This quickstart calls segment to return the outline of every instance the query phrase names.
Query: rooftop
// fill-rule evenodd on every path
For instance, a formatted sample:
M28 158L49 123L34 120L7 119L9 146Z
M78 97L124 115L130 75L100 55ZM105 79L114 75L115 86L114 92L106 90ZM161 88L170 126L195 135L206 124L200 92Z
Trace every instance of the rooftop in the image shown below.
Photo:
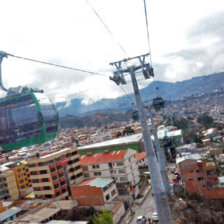
M110 178L94 178L86 180L82 182L77 186L83 186L87 185L96 187L101 188L103 188L107 186L111 183L115 181L114 180Z
M177 164L185 160L201 160L202 159L202 155L201 155L197 153L196 154L192 154L186 155L179 157L176 158L176 164Z
M80 156L80 159L81 165L85 165L92 164L108 162L114 161L118 161L123 160L125 155L127 151L128 150L120 150L118 151L113 151L98 153L90 155L84 155Z
M4 212L0 213L0 222L1 222L12 216L13 216L22 211L22 209L15 207L13 207L9 209Z
M145 158L146 156L146 152L142 152L140 153L136 153L136 160L139 161Z
M82 146L77 149L81 150L87 149L91 148L104 147L115 145L124 144L129 144L134 142L138 142L142 140L142 134L140 133L138 134L134 134L129 136L117 138L112 140L109 140L93 144L85 146Z

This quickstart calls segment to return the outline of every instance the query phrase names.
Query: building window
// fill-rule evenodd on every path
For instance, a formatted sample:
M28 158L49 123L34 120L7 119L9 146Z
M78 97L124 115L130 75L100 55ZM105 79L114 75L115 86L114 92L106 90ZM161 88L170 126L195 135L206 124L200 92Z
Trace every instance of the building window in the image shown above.
M50 169L51 173L57 171L55 170L57 169L54 168Z
M77 151L75 151L73 152L72 153L73 156L78 154Z
M39 179L32 179L32 183L39 183Z
M77 176L77 178L82 176L82 173L78 173Z
M117 164L116 162L117 166L123 166L124 165L123 162L117 162Z
M44 190L51 190L50 186L46 186L45 185Z
M76 170L82 169L81 168L80 164L79 166L76 166L75 169Z
M49 182L48 178L44 178L43 177L42 182Z
M47 198L52 198L52 195L47 194L46 197Z
M34 187L34 191L40 191L40 187Z
M87 178L91 177L90 176L89 173L84 173L84 177Z
M119 168L118 173L123 174L125 173L125 170L121 169L120 170Z
M62 167L63 166L57 166L57 170L60 170Z
M58 179L58 177L56 175L52 177L52 179L53 181Z
M107 202L110 198L110 195L108 193L106 196L106 200Z
M59 188L59 184L55 184L57 185L54 185L54 189L55 189Z
M101 176L101 172L94 172L94 176Z
M190 181L194 180L191 178L192 179L187 179Z
M120 177L120 181L127 181L127 177Z
M20 180L20 184L23 184L24 182L24 180Z
M83 171L87 171L88 169L88 167L87 166L83 166Z
M196 173L199 173L199 170L196 170Z
M116 189L114 189L111 193L112 198L116 193Z
M60 179L62 177L64 176L64 173L61 173L58 175Z
M65 181L63 181L61 182L60 183L62 187L65 183Z
M46 170L42 170L41 169L40 174L47 174L47 171Z
M99 165L92 165L93 170L94 169L99 168Z
M76 170L74 168L70 168L69 171L70 172L74 172Z
M201 177L196 178L199 180L197 181L205 180L203 179L205 178Z

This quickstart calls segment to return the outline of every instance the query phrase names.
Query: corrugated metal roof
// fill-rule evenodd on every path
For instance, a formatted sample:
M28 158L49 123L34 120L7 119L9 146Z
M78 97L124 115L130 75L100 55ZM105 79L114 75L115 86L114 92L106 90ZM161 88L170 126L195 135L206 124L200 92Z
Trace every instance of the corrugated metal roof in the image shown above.
M0 213L0 221L3 221L16 214L20 212L21 211L23 210L17 207L12 207L12 208L7 210L4 212Z
M104 147L112 145L127 144L131 143L132 142L137 142L141 140L142 138L142 134L140 133L141 134L136 134L124 137L122 137L115 139L101 142L85 146L78 147L79 150L82 150L90 148L100 147Z

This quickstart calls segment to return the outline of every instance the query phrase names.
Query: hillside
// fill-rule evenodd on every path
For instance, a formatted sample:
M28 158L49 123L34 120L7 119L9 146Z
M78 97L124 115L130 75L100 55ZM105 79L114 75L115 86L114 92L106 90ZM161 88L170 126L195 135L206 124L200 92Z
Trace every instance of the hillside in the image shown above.
M151 99L155 97L155 88L157 85L160 89L160 95L166 100L173 100L187 96L198 94L209 93L217 89L224 88L224 72L220 73L203 76L197 77L187 80L180 82L173 83L157 81L150 84L145 88L140 90L141 95L143 100ZM99 112L124 112L132 108L130 101L127 96L123 96L115 99L103 99L92 104L88 105L84 105L81 103L82 99L73 99L70 106L66 108L62 106L66 103L61 103L56 105L57 108L60 108L59 113L60 116L70 115L83 116ZM134 103L134 95L130 93L129 97L133 99Z

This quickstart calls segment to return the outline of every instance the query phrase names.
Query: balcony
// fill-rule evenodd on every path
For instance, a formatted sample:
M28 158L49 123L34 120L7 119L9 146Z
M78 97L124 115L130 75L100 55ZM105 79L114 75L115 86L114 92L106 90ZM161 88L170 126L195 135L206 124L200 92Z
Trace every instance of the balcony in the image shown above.
M39 166L37 167L33 167L29 168L30 173L32 171L48 170L49 170L48 166Z
M34 194L37 195L47 195L48 194L53 195L55 193L54 190L42 190L40 191L34 191Z
M52 186L52 183L50 182L46 182L42 183L32 183L32 186L35 187L39 187Z
M46 178L50 178L50 174L41 174L37 175L31 175L30 178L33 179L39 179Z

